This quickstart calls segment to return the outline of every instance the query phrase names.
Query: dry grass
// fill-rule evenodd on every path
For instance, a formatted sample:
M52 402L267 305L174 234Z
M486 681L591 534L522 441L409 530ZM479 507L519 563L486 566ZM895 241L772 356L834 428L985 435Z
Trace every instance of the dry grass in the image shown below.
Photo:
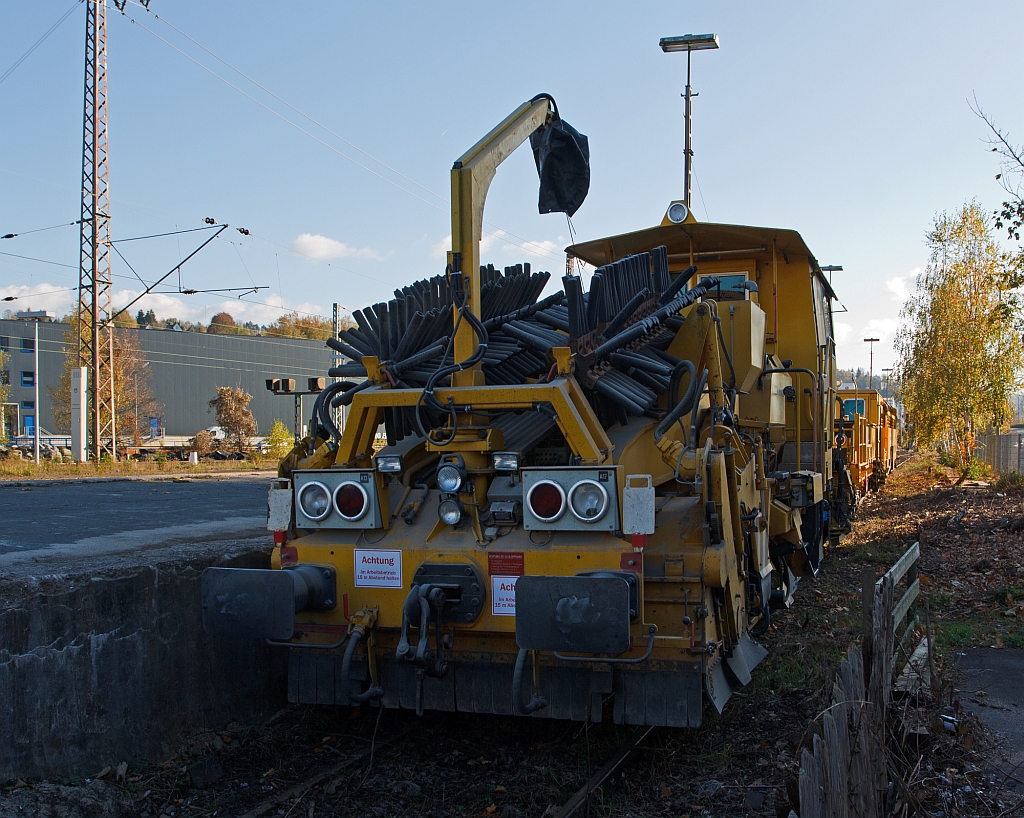
M173 461L166 462L125 460L115 462L87 463L59 463L43 460L37 466L30 460L0 459L0 481L81 479L86 478L140 476L192 476L206 474L219 474L239 472L276 471L276 464L267 458L260 462L250 461L219 461L205 460L196 466L190 466L187 462Z

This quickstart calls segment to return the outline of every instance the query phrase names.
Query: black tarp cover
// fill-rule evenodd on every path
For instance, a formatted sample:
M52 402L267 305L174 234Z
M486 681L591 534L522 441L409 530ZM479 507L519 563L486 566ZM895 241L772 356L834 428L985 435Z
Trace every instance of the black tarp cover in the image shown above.
M540 181L540 186L538 207L541 214L557 212L564 212L570 217L576 213L588 194L590 185L589 146L588 138L559 117L553 98L544 94L551 104L554 115L553 120L533 133L530 139Z

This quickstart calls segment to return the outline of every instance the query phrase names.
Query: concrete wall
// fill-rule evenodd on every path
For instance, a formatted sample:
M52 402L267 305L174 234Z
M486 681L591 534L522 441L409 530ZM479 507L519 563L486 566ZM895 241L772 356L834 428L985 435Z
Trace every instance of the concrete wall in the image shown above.
M1024 467L1024 436L1017 432L1012 432L1008 434L996 435L980 435L977 439L975 450L975 456L982 462L989 466L996 475L1003 474L1015 471L1020 473Z
M211 564L269 568L265 543L258 548L249 545L231 557L187 556L95 575L47 575L0 580L0 782L16 778L90 776L106 765L136 758L165 759L184 735L196 729L221 729L233 720L249 724L263 719L286 704L286 658L283 651L258 642L215 642L202 631L200 585L202 570Z

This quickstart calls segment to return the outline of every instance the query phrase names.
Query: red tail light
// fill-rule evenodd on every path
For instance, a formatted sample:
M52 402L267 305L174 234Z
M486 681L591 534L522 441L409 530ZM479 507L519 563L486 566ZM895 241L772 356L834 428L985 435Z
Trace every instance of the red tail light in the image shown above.
M355 521L361 518L366 512L369 505L366 491L359 484L352 482L345 482L338 486L334 494L334 501L335 507L340 516L350 521Z
M543 480L533 485L530 489L527 496L527 503L533 515L543 522L553 522L560 518L565 511L566 501L564 490L557 484L548 480Z

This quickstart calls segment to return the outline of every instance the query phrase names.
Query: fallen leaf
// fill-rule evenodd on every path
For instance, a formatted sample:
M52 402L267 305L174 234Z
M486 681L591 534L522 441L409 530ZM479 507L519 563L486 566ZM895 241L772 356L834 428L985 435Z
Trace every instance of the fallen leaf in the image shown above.
M663 782L660 786L660 797L664 799L671 798L672 794L672 789Z
M496 793L500 793L502 794L507 793L507 789L503 786L499 785L494 788L494 792Z
M93 776L94 779L101 779L110 773L112 768L107 764L100 772Z
M486 808L485 808L484 812L489 815L495 813L497 809L496 803L493 803Z
M1004 645L1001 637L997 636L995 638L995 643L994 647L997 649L1003 649Z
M275 771L276 770L272 767L266 771L262 776L264 778L268 777L274 773Z
M968 751L972 749L973 743L973 737L967 734L964 738L964 749Z

